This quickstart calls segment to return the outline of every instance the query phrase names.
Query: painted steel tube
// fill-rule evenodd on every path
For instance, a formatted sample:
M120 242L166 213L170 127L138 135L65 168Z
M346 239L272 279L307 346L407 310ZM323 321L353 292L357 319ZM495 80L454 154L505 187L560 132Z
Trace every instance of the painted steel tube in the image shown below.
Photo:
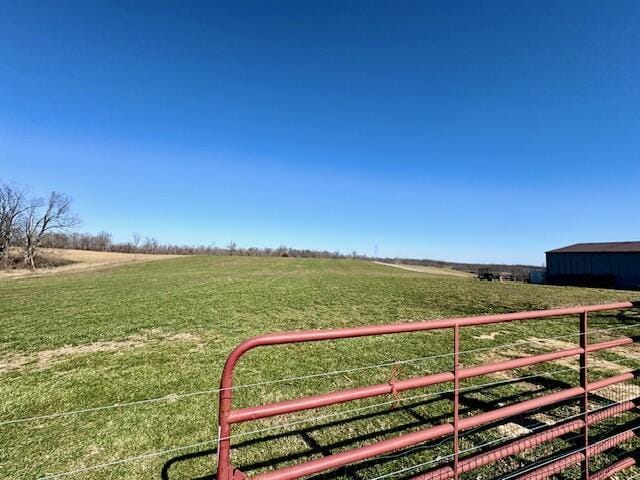
M581 354L584 350L580 347L576 347L569 349L563 350L498 362L490 364L466 368L460 370L460 377L464 379L511 369L521 368ZM633 343L633 339L626 337L621 338L610 341L589 345L586 352L594 352L625 345Z
M635 398L628 400L622 402L618 404L613 405L591 413L590 412L588 416L589 426L596 424L617 414L623 413L635 407L637 407L640 402L640 398ZM612 414L609 413L612 411L616 412Z
M494 410L481 413L477 415L465 418L461 420L461 425L463 429L468 429L473 428L497 421L535 409L547 406L567 400L582 394L583 390L582 387L575 387L564 390L503 407Z
M636 376L636 370L628 372L609 377L589 383L588 388L589 392L607 387L614 384L621 383L625 381L634 379Z
M435 374L403 380L395 381L393 388L387 383L311 396L231 411L229 415L229 423L236 423L255 420L268 417L327 406L387 394L391 394L393 389L398 392L454 381L454 375L449 371ZM581 354L583 350L579 347L536 355L474 367L459 369L460 379L466 379L487 374L534 365ZM633 339L626 337L618 339L591 345L587 347L588 353L633 343Z
M469 457L460 461L458 470L459 474L465 473L532 448L576 430L584 427L584 421L580 419L575 419L534 434L528 434L511 442L492 450ZM636 407L634 401L628 401L588 414L588 425L593 425ZM412 478L412 480L448 480L454 477L454 470L449 464L424 473Z
M583 452L578 452L564 457L558 460L543 466L517 478L519 480L542 480L547 478L552 475L559 473L565 469L585 459Z
M258 480L291 480L328 470L408 447L453 433L454 427L449 423L445 423L423 430L403 435L352 450L316 459L311 461L258 475L250 478ZM460 431L480 426L540 407L560 402L577 396L583 393L583 389L579 386L558 392L522 402L472 417L467 417L460 420L459 427ZM596 390L612 384L623 382L632 378L634 374L622 374L589 384L589 390Z
M447 382L454 381L454 375L450 371L436 374L404 380L395 381L393 389L391 384L387 383L328 393L321 395L306 397L236 410L232 411L228 420L233 423L255 420L272 416L332 405L392 393L394 387L397 392Z
M619 347L625 345L633 344L634 340L629 337L620 337L620 338L595 344L591 344L587 346L587 352L592 352L604 350Z
M519 477L518 480L543 480L550 476L560 472L568 467L580 462L586 458L584 452L575 452L548 464L540 467ZM615 435L602 441L589 446L586 451L588 457L594 456L625 442L636 436L635 430L630 429Z
M308 462L250 477L256 480L291 480L328 470L370 458L448 435L453 433L453 426L448 423L382 441L363 447L316 459Z
M606 467L594 473L590 474L590 480L605 480L613 475L622 471L626 469L636 465L636 460L631 457L625 457Z
M573 398L584 393L583 387L574 387L550 394L528 400L462 419L460 423L462 429L466 429L473 428L493 422L531 410L547 406ZM614 384L623 382L634 378L634 374L629 372L600 380L589 384L589 391L597 390Z

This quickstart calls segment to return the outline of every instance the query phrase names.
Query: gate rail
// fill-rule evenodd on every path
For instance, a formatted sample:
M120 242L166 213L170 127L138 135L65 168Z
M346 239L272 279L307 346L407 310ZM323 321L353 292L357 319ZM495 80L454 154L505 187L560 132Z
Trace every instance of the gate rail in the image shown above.
M625 337L588 345L588 314L592 312L627 309L640 306L640 302L620 302L607 304L448 319L388 325L278 333L254 337L238 345L228 357L221 376L219 410L218 480L292 480L354 463L439 438L452 435L454 444L453 463L419 475L413 480L457 480L459 475L559 437L571 431L582 430L582 448L573 454L529 472L521 477L532 480L543 479L574 464L581 463L584 480L602 480L636 463L632 458L625 458L589 476L588 466L589 458L627 440L635 435L634 428L608 439L606 443L589 445L589 426L635 408L635 401L627 401L592 413L588 411L589 392L634 379L635 372L624 373L592 382L588 382L588 353L604 350L633 343L633 338ZM259 347L434 330L453 329L453 370L408 379L315 395L239 409L232 409L233 381L234 369L242 356L250 350ZM360 447L249 477L231 465L231 429L233 424L322 407L439 384L453 382L453 422L441 424ZM572 348L466 368L460 368L460 330L465 327L562 316L580 315L580 345ZM460 380L547 362L577 355L580 357L580 385L464 418L460 417L459 384ZM524 436L502 446L464 459L459 459L459 432L485 425L536 409L576 398L581 399L582 417L553 427L539 433Z

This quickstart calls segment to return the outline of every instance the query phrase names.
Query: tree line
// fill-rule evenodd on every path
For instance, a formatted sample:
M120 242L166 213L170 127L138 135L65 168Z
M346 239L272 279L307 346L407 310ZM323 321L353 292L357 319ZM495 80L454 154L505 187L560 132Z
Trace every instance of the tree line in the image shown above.
M57 232L47 236L42 246L50 248L89 250L124 253L133 253L175 255L212 255L274 257L327 258L356 258L363 259L367 257L356 252L346 254L336 251L305 249L299 249L283 246L275 248L240 247L233 241L223 247L212 245L194 245L164 244L152 237L143 237L139 234L133 233L131 241L124 242L113 242L111 234L107 232L91 233L71 233Z
M32 195L26 188L14 184L0 183L0 267L6 267L17 262L31 269L35 268L35 259L38 251L49 236L56 234L63 234L79 225L80 219L71 211L71 199L67 195L53 191L46 197Z

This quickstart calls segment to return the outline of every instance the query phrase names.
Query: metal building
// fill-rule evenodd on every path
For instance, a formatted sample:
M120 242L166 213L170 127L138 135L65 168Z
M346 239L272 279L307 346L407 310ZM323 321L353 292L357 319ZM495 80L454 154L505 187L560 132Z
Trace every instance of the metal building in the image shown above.
M611 243L580 243L546 252L546 282L550 284L587 286L632 289L640 289L640 242L613 242Z

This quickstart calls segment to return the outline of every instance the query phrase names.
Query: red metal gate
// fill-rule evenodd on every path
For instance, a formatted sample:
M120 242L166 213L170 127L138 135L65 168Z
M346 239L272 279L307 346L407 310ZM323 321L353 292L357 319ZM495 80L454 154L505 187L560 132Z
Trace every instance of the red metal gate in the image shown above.
M238 480L250 478L257 480L292 480L337 468L442 437L451 436L454 444L453 463L414 477L421 480L445 480L475 469L578 430L582 431L582 447L574 453L530 471L520 477L530 479L542 479L578 463L582 463L583 479L602 480L635 464L635 459L627 457L589 476L588 463L590 457L632 438L636 429L631 429L589 446L589 426L635 408L635 401L630 400L593 412L588 412L588 398L590 392L633 379L635 372L624 373L592 382L588 380L588 353L631 344L634 339L627 337L588 345L588 313L593 312L626 309L640 306L639 302L622 302L609 304L481 316L367 327L292 332L262 335L243 342L228 357L222 374L219 413L218 480ZM234 369L240 358L248 351L257 347L424 331L438 329L453 329L454 370L386 383L338 391L239 409L232 409L233 378ZM235 424L382 395L439 384L453 382L453 422L441 424L350 450L249 477L231 465L231 426ZM577 347L467 368L460 368L460 330L465 327L562 316L580 315L580 343ZM580 356L580 385L475 415L461 418L459 411L459 384L460 380L561 359L573 356ZM458 438L460 432L575 398L581 399L582 416L532 435L527 435L492 450L461 459Z

